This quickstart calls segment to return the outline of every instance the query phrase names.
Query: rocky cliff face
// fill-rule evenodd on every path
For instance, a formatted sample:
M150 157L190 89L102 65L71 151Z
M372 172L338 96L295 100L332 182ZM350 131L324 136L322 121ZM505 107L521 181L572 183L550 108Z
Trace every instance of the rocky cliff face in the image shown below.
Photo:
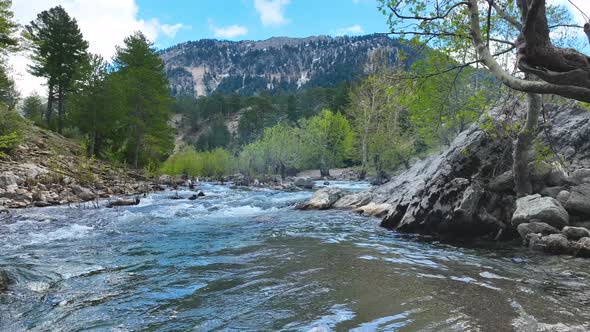
M165 50L161 53L170 81L172 93L176 95L188 94L198 96L209 95L214 92L229 93L252 94L260 90L281 91L295 91L304 87L333 86L340 82L359 78L373 69L372 59L387 59L392 63L396 61L397 52L402 49L411 54L410 50L402 46L398 41L383 35L370 35L358 37L338 37L334 38L325 36L304 38L291 38L279 37L261 41L244 41L236 42L212 40L203 40L184 43Z
M339 197L331 206L335 208L350 208L362 213L383 216L382 226L404 232L490 238L515 238L519 234L524 237L533 232L534 239L525 239L526 243L532 246L545 248L550 251L581 252L579 245L587 246L590 253L590 238L585 238L583 245L576 242L580 237L572 231L571 226L590 226L590 112L579 108L544 106L548 122L539 131L537 138L542 145L558 153L561 163L556 163L557 158L547 151L545 160L531 160L532 178L536 194L516 200L511 170L512 136L502 131L508 118L505 114L522 111L523 106L515 103L507 107L499 108L490 113L490 117L496 119L492 130L481 129L479 124L475 124L456 138L450 147L440 154L419 162L384 185L362 193L346 195L331 193L331 197ZM531 229L555 229L555 234L524 230Z

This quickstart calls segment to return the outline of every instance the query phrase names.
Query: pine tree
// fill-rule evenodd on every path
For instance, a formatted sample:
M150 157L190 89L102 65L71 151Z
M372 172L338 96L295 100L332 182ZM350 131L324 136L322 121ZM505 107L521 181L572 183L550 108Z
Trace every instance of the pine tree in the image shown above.
M74 86L76 76L87 57L88 44L84 39L75 19L71 18L61 5L39 13L37 18L25 27L25 37L30 41L33 63L29 68L30 73L35 76L46 78L48 87L48 99L46 115L47 123L51 124L54 102L57 101L58 107L58 133L63 131L65 112L65 99Z
M172 133L168 125L172 101L168 93L168 81L165 74L164 65L152 44L141 32L137 32L131 36L126 38L123 47L118 47L114 62L118 70L117 75L122 82L125 98L125 115L132 137L128 138L130 143L127 155L135 168L139 168L144 162L164 156L172 148Z

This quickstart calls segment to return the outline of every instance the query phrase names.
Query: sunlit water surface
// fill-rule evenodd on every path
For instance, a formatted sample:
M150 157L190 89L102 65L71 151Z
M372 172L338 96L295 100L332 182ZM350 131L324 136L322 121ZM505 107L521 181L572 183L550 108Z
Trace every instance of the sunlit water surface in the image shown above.
M204 185L205 198L195 201L166 199L170 192L151 195L135 207L96 210L68 207L22 210L0 221L0 269L8 272L12 280L9 291L0 294L0 331L219 331L252 330L317 331L342 330L369 331L511 331L585 331L590 330L590 261L572 258L545 256L526 251L512 244L500 246L453 246L402 235L380 228L376 219L361 217L345 211L295 211L291 205L310 196L310 192L287 193L267 190L243 191L217 185ZM329 184L359 191L368 185L339 182ZM181 190L180 195L189 196L190 192Z

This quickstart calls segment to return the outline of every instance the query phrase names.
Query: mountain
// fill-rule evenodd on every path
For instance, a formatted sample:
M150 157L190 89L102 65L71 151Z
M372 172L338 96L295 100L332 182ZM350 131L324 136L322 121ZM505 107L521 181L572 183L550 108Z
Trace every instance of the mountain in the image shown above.
M402 45L399 41L382 34L353 37L336 37L322 36L303 38L276 37L261 41L221 41L208 39L183 43L162 51L161 56L165 64L173 95L191 95L200 96L209 95L215 92L224 93L238 93L242 95L251 95L260 90L291 92L308 87L327 87L334 86L343 81L347 81L362 77L373 69L376 58L394 63L400 50L411 53L410 49Z

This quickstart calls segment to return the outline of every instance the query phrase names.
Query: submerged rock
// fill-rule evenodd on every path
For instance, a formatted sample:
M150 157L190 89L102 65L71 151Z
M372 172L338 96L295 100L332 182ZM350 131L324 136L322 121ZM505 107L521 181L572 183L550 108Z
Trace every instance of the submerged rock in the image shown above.
M549 253L556 254L571 254L575 252L576 248L574 244L567 239L565 235L561 234L551 234L546 236L540 237L536 234L529 234L529 247L534 249L541 250Z
M569 224L569 216L567 212L556 199L549 197L542 197L537 194L520 198L516 201L517 207L512 219L512 223L515 227L522 223L526 223L536 221L546 223L556 228L560 229Z
M308 200L297 207L298 209L303 210L315 209L319 210L323 210L331 208L334 204L339 199L347 194L347 192L341 189L335 188L324 188L315 192L313 196Z

